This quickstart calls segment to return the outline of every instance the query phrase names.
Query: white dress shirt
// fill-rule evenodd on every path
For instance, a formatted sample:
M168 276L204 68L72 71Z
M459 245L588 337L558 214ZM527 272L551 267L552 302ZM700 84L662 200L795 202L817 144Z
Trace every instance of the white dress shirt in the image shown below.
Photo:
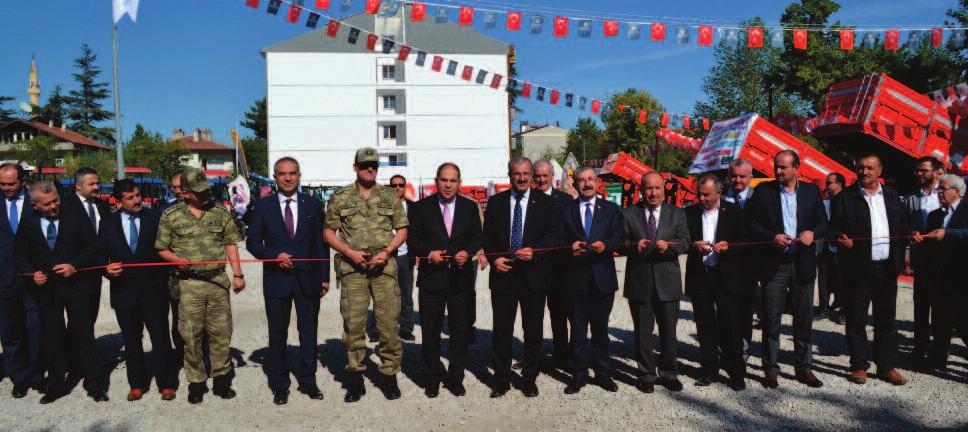
M953 215L957 209L960 203L961 199L959 199L951 205L948 209L948 211L943 220L943 228L947 228Z
M125 236L128 245L132 244L131 243L132 233L130 232L131 214L121 210L121 222L122 230ZM141 231L140 217L135 217L134 222L139 234Z
M277 193L279 201L280 209L283 220L285 223L286 200L292 199L290 205L293 216L293 232L296 233L298 226L298 195L299 194L295 193L290 197L285 196L282 192Z
M921 212L920 210L921 221L922 225L926 225L927 215L933 211L941 207L938 195L937 184L934 184L929 193L925 193L923 189L918 190Z
M863 196L869 207L871 222L871 239L872 248L871 257L872 261L883 261L889 259L890 249L890 235L889 224L884 199L883 189L879 184L876 193L870 194L866 189L861 188Z
M17 210L17 223L19 228L19 223L22 219L23 211L23 207L25 200L26 194L22 188L20 192L14 199L13 204ZM4 210L9 222L11 200L4 199L5 206Z
M520 201L522 216L522 231L526 222L527 210L531 190L529 187L524 193ZM511 238L510 232L513 228L514 218L514 211L517 201L515 197L517 193L514 189L510 189L510 199L509 238L509 242ZM523 238L523 231L522 236Z
M82 196L78 193L77 196L81 202L83 213L85 216L85 218L89 220L89 214L88 205L89 203L94 207L95 221L94 227L96 233L99 233L99 229L101 218L97 202L87 199Z
M406 241L398 247L397 252L398 256L403 256L408 254L408 247ZM404 199L400 201L403 208L404 215L408 212L408 202ZM392 230L394 236L396 234L396 230Z
M746 204L752 193L753 189L748 187L740 192L735 192L735 189L729 189L726 195L722 198L728 202L735 203L741 207L741 209L744 209Z
M597 197L593 196L589 201L585 201L579 198L580 208L580 214L582 226L587 229L584 225L585 221L586 213L590 211L593 219L594 215L596 202ZM587 206L590 202L591 206Z
M719 205L710 210L703 209L702 217L702 240L711 245L716 242L717 227L719 215ZM703 264L707 266L715 266L718 261L718 254L713 252L703 257Z

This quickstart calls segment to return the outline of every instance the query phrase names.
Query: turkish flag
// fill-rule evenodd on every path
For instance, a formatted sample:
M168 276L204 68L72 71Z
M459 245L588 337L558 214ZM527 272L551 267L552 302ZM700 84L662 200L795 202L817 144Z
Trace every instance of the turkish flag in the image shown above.
M704 130L709 130L710 124L710 122L708 118L707 117L703 117L702 120L702 126Z
M494 89L498 89L501 83L502 79L502 75L496 74L494 74L491 81L490 86L490 87Z
M932 28L931 33L931 45L935 47L941 47L943 42L943 28Z
M327 25L327 29L326 32L329 37L336 37L340 26L340 21L333 19L331 19Z
M840 32L840 48L843 50L852 50L854 46L854 30L846 29L841 29Z
M899 30L893 29L895 30L887 30L885 33L884 50L898 50L899 34Z
M618 29L619 25L617 21L605 20L603 24L604 37L615 37L618 33Z
M562 17L554 17L554 23L553 36L558 37L567 37L568 33L568 18Z
M530 83L524 83L523 82L522 87L520 94L522 96L528 98L531 96L531 92L532 86Z
M807 30L799 29L793 31L794 48L802 50L807 50L807 45L808 37Z
M442 68L443 60L444 60L442 57L438 56L434 56L432 63L432 70L436 72L440 72Z
M287 20L291 23L296 23L298 20L302 9L294 3L291 3L287 15Z
M471 66L464 66L463 70L462 71L461 78L466 81L470 81L473 71L473 67Z
M691 127L691 120L689 116L683 116L684 128L686 129L690 129Z
M651 28L651 41L664 41L666 36L666 25L663 23L652 23Z
M624 111L625 107L625 105L623 104L618 104L617 108L620 112Z
M763 48L763 28L751 27L748 30L748 48Z
M596 114L600 113L601 103L600 101L596 99L591 102L591 108L590 106L591 113Z
M465 26L472 25L473 23L474 9L470 7L460 7L459 12L459 25Z
M510 31L517 31L521 29L521 24L522 14L519 12L508 12L507 17L506 29Z
M402 61L406 61L412 49L410 46L405 45L401 45L398 55L398 60Z
M424 21L426 14L426 3L415 2L411 7L411 21Z
M247 0L246 3L247 6L253 8L258 8L259 4L259 0Z
M712 26L700 26L699 31L698 46L711 46L713 39L713 30Z
M662 113L661 116L660 124L663 128L668 127L669 123L669 114L667 113Z
M371 51L375 50L376 43L378 39L378 35L374 34L368 34L367 37L367 41L366 45L367 49Z
M639 113L638 119L639 123L646 123L648 116L648 111L646 110L640 110Z
M324 10L329 9L330 5L330 0L316 0L316 9Z
M365 7L365 13L370 14L376 14L378 11L380 3L380 0L366 0Z
M550 103L555 106L558 102L560 97L560 92L557 90L552 90L550 94Z

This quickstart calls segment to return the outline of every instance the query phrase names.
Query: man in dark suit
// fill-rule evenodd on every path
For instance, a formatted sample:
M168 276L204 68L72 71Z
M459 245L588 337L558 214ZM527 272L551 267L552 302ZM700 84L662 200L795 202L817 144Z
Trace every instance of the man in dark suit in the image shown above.
M99 236L101 220L111 213L110 208L102 201L100 193L100 181L98 173L93 168L83 167L77 170L74 177L75 182L74 187L76 193L67 195L63 200L63 212L73 213L80 219L87 223L82 226L93 233L95 237ZM91 297L91 302L92 332L99 312L101 296L102 271L88 271L78 275L79 280L90 285Z
M61 211L59 194L51 181L43 180L32 184L29 192L35 213L21 220L22 228L18 231L16 243L16 272L23 275L26 291L40 307L45 353L49 371L47 392L41 400L42 404L53 402L68 393L66 378L67 363L63 338L68 335L77 356L78 366L84 377L84 387L92 399L99 402L108 400L103 378L97 368L92 319L91 298L94 294L90 283L77 274L80 269L103 264L93 230L86 228L87 221L70 212ZM67 318L66 331L64 316L66 311Z
M173 363L171 357L171 343L168 326L168 281L169 269L165 267L134 267L126 268L121 264L149 263L162 261L154 248L160 213L143 207L140 192L136 184L129 179L115 181L112 194L120 205L120 212L106 216L101 226L100 247L109 263L105 271L110 283L111 291L110 300L120 326L125 349L125 360L129 386L128 401L140 400L149 387L153 375L163 400L173 400L175 396ZM152 345L154 366L148 369L142 342L144 330L147 329Z
M550 276L547 297L547 306L551 322L552 339L553 343L552 357L555 369L569 370L569 360L571 353L569 342L569 327L571 306L570 301L571 297L567 289L565 276L567 263L571 254L568 249L550 252ZM563 214L575 199L570 195L553 187L554 175L554 169L549 161L543 159L535 162L532 168L532 178L537 190L553 198L560 218Z
M169 272L169 304L171 316L171 334L173 349L173 354L172 356L176 371L182 368L184 356L184 341L178 329L178 312L179 294L178 271L172 268ZM181 171L178 171L171 176L169 186L172 197L163 201L159 201L158 210L159 215L168 208L182 202ZM175 373L174 385L177 390L178 384L178 377Z
M461 181L459 167L452 163L444 163L438 168L435 181L437 193L414 203L409 213L410 227L407 241L413 255L427 257L420 262L417 284L419 288L418 298L422 335L422 355L426 395L431 398L438 397L440 383L443 379L447 388L457 397L467 394L463 382L469 339L469 308L473 307L470 287L475 283L475 270L471 258L481 247L483 235L479 213L475 202L459 194ZM447 313L450 337L449 348L449 370L445 371L440 361L440 341L445 309Z
M545 298L548 287L548 255L543 249L559 246L562 241L562 230L553 199L530 188L532 164L528 158L517 157L509 160L508 167L512 188L492 196L488 201L484 224L484 251L494 257L489 278L493 312L493 353L495 374L491 398L502 397L510 388L510 378L513 327L518 308L520 304L524 336L524 359L521 391L529 398L539 394L535 381L539 372L542 347L542 336Z
M329 249L324 243L322 206L316 199L297 192L300 184L301 175L299 163L291 157L283 157L275 162L273 172L279 192L259 201L255 207L246 242L247 249L258 259L274 259L279 261L263 263L263 287L269 331L269 345L268 378L275 405L287 404L290 384L289 370L286 358L288 328L293 304L296 311L300 355L297 370L298 391L320 401L324 397L316 382L318 317L321 297L329 290L329 261L292 261L301 258L329 258Z
M702 370L696 385L707 386L719 378L719 368L724 369L729 376L728 386L737 392L745 389L746 364L743 355L741 321L748 317L738 315L739 303L743 297L742 256L733 244L742 242L745 235L745 222L739 205L720 200L721 181L715 174L707 174L698 181L699 204L690 206L685 209L692 247L688 255L685 283L686 293L692 301L701 356L700 362Z
M634 325L636 357L639 365L639 381L637 385L641 392L652 393L657 382L673 392L682 391L682 385L678 378L677 361L677 337L676 330L682 290L682 275L678 257L689 249L689 232L683 210L673 205L665 203L665 180L658 172L652 171L642 177L642 199L637 205L623 209L626 238L628 243L624 294L628 301ZM660 360L656 363L652 341L653 329L658 323L661 352Z
M759 248L759 260L763 284L762 303L762 334L764 387L777 388L780 368L778 362L781 317L786 303L788 288L792 301L795 365L795 373L797 380L812 387L822 387L822 382L811 372L812 356L811 334L812 330L812 308L816 271L815 238L821 238L826 234L827 220L818 186L798 180L799 156L793 150L782 150L774 156L775 180L758 185L745 208L747 235L751 241L774 243Z
M866 382L869 364L867 360L868 342L866 328L868 321L868 310L872 304L874 335L874 360L879 378L894 385L904 385L907 381L897 372L898 336L896 324L897 277L904 269L906 239L910 231L905 207L899 195L890 187L879 183L883 168L880 157L872 154L858 158L855 163L859 180L831 201L831 217L828 237L839 241L839 258L843 265L845 283L843 292L848 296L846 335L850 357L850 381L860 385Z
M915 363L915 367L923 369L946 369L952 335L958 334L964 343L968 344L968 322L963 311L968 307L968 296L964 288L965 263L968 262L968 206L962 205L966 187L965 180L956 175L946 174L940 177L938 191L941 207L930 213L926 225L928 232L924 234L915 231L913 241L920 245L926 263L930 265L926 274L930 277L928 284L931 296L931 330L933 338L931 349L927 357Z
M575 170L573 174L575 188L579 191L579 197L563 209L564 243L571 245L570 256L561 269L567 282L563 288L570 297L568 302L572 308L571 346L572 380L565 389L566 394L578 393L588 380L588 368L594 368L596 383L611 393L619 389L611 377L612 367L609 356L608 320L618 286L613 253L620 249L624 238L624 228L620 208L615 204L597 197L598 179L593 168L585 166ZM588 339L589 326L592 334L592 342Z
M927 259L921 244L910 244L910 262L913 273L914 332L913 348L911 354L912 363L923 363L927 357L931 343L931 290L929 281L933 276L929 274L933 263ZM928 233L927 222L929 214L941 207L938 190L940 176L944 173L943 166L939 160L931 156L925 156L915 160L914 171L917 188L903 199L908 211L908 221L912 232Z
M0 165L0 189L3 195L3 210L0 216L0 339L4 354L4 368L14 385L11 393L14 398L24 398L31 387L39 391L44 391L43 372L41 353L41 334L39 308L31 296L25 295L21 278L17 278L14 261L16 236L23 220L32 216L33 210L29 202L24 185L25 171L20 165L11 163Z
M826 318L839 324L845 324L843 313L842 277L837 252L836 242L831 242L821 239L816 239L818 283L818 312L813 316L815 320ZM831 202L833 198L840 194L846 186L846 179L842 173L834 172L827 175L825 183L825 191L828 197L823 202L826 214L829 220ZM829 300L832 294L834 298L833 303Z
M761 301L762 295L761 282L759 278L759 269L758 256L756 248L745 247L738 251L743 271L743 289L740 294L741 298L737 298L738 315L740 316L740 332L743 337L743 350L744 360L748 359L754 325L754 313L758 320L762 320L762 308ZM753 171L752 164L747 160L740 157L730 162L727 175L727 187L722 199L725 201L737 204L741 211L745 212L745 207L752 195L754 188L749 185L753 178Z
M415 340L413 333L414 326L413 279L413 272L416 262L416 255L409 251L409 243L405 242L398 249L395 259L397 263L397 281L401 295L401 311L398 319L400 340L411 341ZM407 181L404 176L398 174L392 176L389 181L389 186L400 200L404 212L408 213L414 202L406 198L406 189ZM379 341L374 316L368 319L367 328L371 341Z

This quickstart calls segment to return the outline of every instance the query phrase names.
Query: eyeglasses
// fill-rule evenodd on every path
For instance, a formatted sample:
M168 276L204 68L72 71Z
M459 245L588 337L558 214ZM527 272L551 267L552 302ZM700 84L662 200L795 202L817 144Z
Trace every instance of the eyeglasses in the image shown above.
M404 184L390 184L390 187L395 188L404 188L407 186Z
M379 166L379 162L361 162L356 165L358 169L363 170L371 169L376 170L377 170Z

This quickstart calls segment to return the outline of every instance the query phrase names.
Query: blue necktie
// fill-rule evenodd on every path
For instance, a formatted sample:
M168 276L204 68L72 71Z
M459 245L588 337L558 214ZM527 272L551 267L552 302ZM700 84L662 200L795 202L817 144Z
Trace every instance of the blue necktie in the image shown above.
M138 245L138 238L139 234L136 222L137 218L135 215L129 215L129 246L132 252L132 253L136 253Z
M521 202L524 194L515 193L515 199L516 201L513 216L513 220L511 234L511 252L516 251L522 248L523 240L523 222Z
M87 199L87 205L88 215L92 224L95 228L96 232L97 230L97 226L96 211L91 201Z
M48 219L47 233L46 234L48 244L50 249L53 250L55 246L57 239L57 228L54 220Z
M591 204L590 202L585 204L586 208L584 219L584 229L586 236L586 240L590 240L590 232L591 234L593 216Z
M15 234L17 233L19 221L17 204L19 197L9 201L9 209L8 218L12 232Z

